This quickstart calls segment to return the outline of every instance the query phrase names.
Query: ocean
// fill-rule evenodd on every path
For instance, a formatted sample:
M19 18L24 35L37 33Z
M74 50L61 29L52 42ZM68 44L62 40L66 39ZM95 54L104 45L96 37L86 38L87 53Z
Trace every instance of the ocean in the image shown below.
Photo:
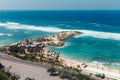
M26 38L31 39L43 36L49 36L58 33L62 31L80 31L84 33L85 34L79 35L77 35L67 40L65 40L66 45L62 47L54 48L56 47L50 47L50 49L53 49L61 53L61 55L71 59L79 61L86 62L108 66L116 68L119 68L120 66L120 11L104 11L100 10L102 11L0 11L0 45L8 44L16 42L20 42L20 41L25 39Z

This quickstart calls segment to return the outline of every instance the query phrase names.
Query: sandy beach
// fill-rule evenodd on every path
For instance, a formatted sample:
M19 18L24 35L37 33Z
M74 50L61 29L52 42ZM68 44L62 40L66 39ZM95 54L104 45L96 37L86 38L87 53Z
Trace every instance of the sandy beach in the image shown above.
M96 64L90 63L85 62L85 63L75 60L74 60L67 58L66 58L62 56L61 58L60 56L60 61L62 61L62 64L65 66L77 68L83 71L82 72L82 73L87 74L91 74L91 73L95 75L96 74L105 74L106 78L110 78L109 79L111 78L111 80L113 79L120 80L120 70L112 69L108 67L104 67L106 66ZM4 64L7 67L11 65L12 67L11 71L14 72L19 73L17 74L21 75L22 80L26 77L28 76L29 78L29 76L36 79L37 80L41 80L38 78L41 78L43 80L61 80L57 77L50 77L46 70L47 68L42 67L38 66L40 67L37 66L24 64L15 62L8 61L4 60L0 60L0 62ZM51 39L51 37L42 38L46 41L50 43L51 43L51 41L55 44L57 45L60 43L57 43L62 41L63 40L64 42L64 40L69 38L74 35L78 34L82 34L77 32L73 32L69 31L71 32L63 32L57 35L56 35ZM46 54L48 54L48 50L46 48L44 51L44 54L48 55ZM33 41L32 40L33 44L37 42L35 42ZM24 40L22 43L21 41L21 45L24 41L25 42ZM38 42L40 42L38 39L38 41L36 40ZM44 43L45 45L48 43ZM56 43L56 41L57 41L59 42ZM28 44L29 42L29 41L27 42ZM63 36L64 34L64 38ZM26 43L25 45L27 45ZM47 46L48 48L48 45Z
M88 73L86 74L90 73L95 74L101 73L99 74L105 74L106 77L113 79L120 80L120 70L114 69L108 67L102 66L104 65L100 65L89 63L85 63L78 61L69 59L62 57L61 56L62 61L63 59L64 65L71 67L73 67L78 68L78 64L80 66L79 69L80 69L84 72L82 73ZM84 68L84 66L85 65L86 65L88 66ZM83 64L84 64L84 65L83 65Z
M25 79L27 77L35 78L35 80L41 80L39 79L46 80L62 80L58 77L53 77L49 76L49 74L47 72L47 68L43 66L37 66L33 64L30 61L29 64L23 63L22 64L22 60L12 57L10 57L7 55L0 53L1 58L0 61L1 63L7 67L12 66L11 71L11 72L15 72L15 73L20 75L21 76L21 80ZM63 65L71 67L78 68L78 65L80 66L79 69L83 70L82 71L82 73L87 74L91 74L89 73L95 74L102 73L100 74L105 74L106 77L112 80L114 79L119 80L120 80L120 74L119 70L113 69L111 69L107 67L99 65L100 66L98 66L94 64L89 63L85 63L78 61L69 59L64 57L60 57L60 58L63 62ZM16 60L17 61L5 60L7 59L2 59L2 57L11 58ZM84 65L87 65L87 67L84 67ZM21 62L16 62L19 61ZM33 65L30 65L31 64Z

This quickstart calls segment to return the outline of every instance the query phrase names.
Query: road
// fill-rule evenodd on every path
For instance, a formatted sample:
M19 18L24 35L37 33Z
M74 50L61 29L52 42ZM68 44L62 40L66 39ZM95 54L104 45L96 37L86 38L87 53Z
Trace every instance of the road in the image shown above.
M32 63L27 61L25 61L11 57L5 54L0 52L0 63L1 63L7 67L12 66L11 71L12 72L14 72L20 75L21 76L21 80L23 80L27 77L35 78L35 80L62 80L58 77L53 77L49 76L49 74L47 72L48 66L36 63ZM99 73L103 73L107 76L105 77L112 78L113 78L117 80L120 80L120 74L111 72L105 71L99 69L91 68L93 67L88 67L83 70L85 73L94 73L92 74L96 73L94 74ZM109 79L104 79L107 80ZM110 78L109 80L111 80Z
M0 64L1 62L4 66L5 64L5 67L13 66L12 67L10 70L10 71L20 75L21 76L21 80L23 80L27 77L30 77L35 79L36 80L62 80L58 77L53 77L49 76L48 72L47 74L47 68L49 67L41 64L33 63L21 60L13 58L7 55L0 52Z

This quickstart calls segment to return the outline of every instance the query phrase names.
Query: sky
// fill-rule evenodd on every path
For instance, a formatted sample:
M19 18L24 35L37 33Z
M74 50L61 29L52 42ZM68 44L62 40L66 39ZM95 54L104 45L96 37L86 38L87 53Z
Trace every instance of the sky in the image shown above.
M120 0L0 0L0 10L120 10Z

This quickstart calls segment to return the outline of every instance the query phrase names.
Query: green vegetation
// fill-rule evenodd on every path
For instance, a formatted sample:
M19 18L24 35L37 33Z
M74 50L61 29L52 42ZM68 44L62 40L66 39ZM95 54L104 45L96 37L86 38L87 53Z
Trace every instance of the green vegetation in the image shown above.
M84 74L77 74L77 80L95 80L94 78L90 78L92 77Z
M15 44L17 45L8 46L5 50L5 48L1 49L2 51L4 50L7 54L12 55L23 60L27 60L32 62L43 63L48 64L46 65L50 65L53 66L46 71L50 73L50 76L58 76L62 79L73 80L95 80L99 78L100 79L104 79L105 77L104 73L103 75L99 74L91 76L93 75L91 74L86 74L84 73L83 75L80 65L77 66L77 68L73 67L64 66L63 63L63 61L59 59L60 55L61 54L54 51L48 51L46 55L45 52L46 54L46 49L45 51L44 47L41 47L41 44L34 46L33 46L30 44L26 44L23 46L19 44ZM4 72L3 73L1 71L0 75L1 77L0 80L19 80L20 78L19 76L13 73L11 73L8 71L6 72ZM34 79L27 77L29 78L24 79L27 80L34 80ZM3 78L6 77L11 78L9 79L2 79L2 77L3 77ZM88 66L84 64L83 63L84 67L84 68ZM1 75L4 75L3 74L6 75L6 76L4 76ZM9 74L5 74L8 72ZM29 46L30 45L32 46Z
M19 52L19 50L16 44L15 46L11 46L9 47L9 51L15 54L15 53Z
M95 76L100 78L103 79L105 78L105 74L96 74Z
M59 68L59 70L54 68L55 67L52 67L50 68L46 71L50 73L50 76L59 76L61 79L74 80L95 80L95 79L88 75L82 74L80 70L78 71L79 70L75 71L77 70L73 68L74 69L70 68L65 68L60 70ZM67 69L72 69L70 71ZM53 74L51 75L51 73L55 73Z
M58 73L54 67L50 68L46 71L50 73L50 76L58 76Z
M0 69L0 80L20 80L20 76L17 74L10 72L9 69ZM36 80L32 78L27 77L29 78L24 79L27 80Z
M53 67L52 67L48 69L47 72L55 72L57 70Z
M24 79L27 80L36 80L32 78L27 77L29 78Z
M40 63L38 62L42 63L46 63L49 64L53 66L55 65L56 66L60 66L61 64L59 60L59 55L61 54L54 51L48 51L49 54L43 54L45 53L44 50L45 52L44 48L40 48L39 46L31 47L19 46L19 44L10 46L9 47L6 51L7 54L12 55L23 60L27 60L33 62L35 62Z
M19 80L20 78L20 76L14 73L12 73L8 70L2 69L0 69L0 80Z

